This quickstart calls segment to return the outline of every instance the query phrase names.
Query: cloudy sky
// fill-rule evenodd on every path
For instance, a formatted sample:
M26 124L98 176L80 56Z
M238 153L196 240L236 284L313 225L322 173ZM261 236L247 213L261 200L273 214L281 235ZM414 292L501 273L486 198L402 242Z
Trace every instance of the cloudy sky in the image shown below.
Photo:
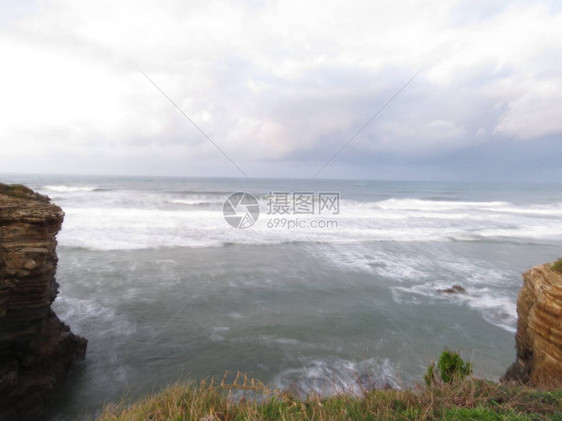
M249 177L311 177L394 96L400 92L318 176L328 178L562 181L562 4L557 1L441 1L311 0L149 1L3 0L0 5L0 172L231 176L243 175L149 80L153 80Z

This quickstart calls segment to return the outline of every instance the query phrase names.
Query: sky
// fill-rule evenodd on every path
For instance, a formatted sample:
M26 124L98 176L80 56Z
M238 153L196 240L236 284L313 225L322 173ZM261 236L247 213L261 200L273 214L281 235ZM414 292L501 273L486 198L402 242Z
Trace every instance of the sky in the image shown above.
M176 176L342 178L433 180L562 182L562 3L557 1L482 1L270 0L190 1L168 0L79 1L75 0L12 1L0 1L0 173L116 174Z

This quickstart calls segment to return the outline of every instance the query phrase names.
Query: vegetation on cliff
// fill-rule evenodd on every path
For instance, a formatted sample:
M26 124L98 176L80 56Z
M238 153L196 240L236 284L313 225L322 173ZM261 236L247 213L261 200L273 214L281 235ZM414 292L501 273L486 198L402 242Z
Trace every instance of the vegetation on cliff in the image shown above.
M8 184L0 183L0 194L15 198L26 199L35 199L42 198L48 200L45 196L40 195L29 188L23 185L19 184Z
M156 395L146 397L128 407L124 404L108 405L97 421L154 420L195 420L199 421L226 420L510 420L562 420L562 391L541 391L517 385L500 384L483 380L470 379L461 381L403 390L372 390L359 397L345 395L323 398L314 396L302 401L290 395L263 390L264 399L260 401L250 400L234 401L228 397L228 389L203 382L199 384L177 384Z
M463 360L458 352L452 351L445 349L442 353L437 363L437 368L434 362L428 366L424 379L427 387L436 382L452 383L456 380L463 380L472 373L472 366L470 362L466 362Z
M429 366L425 386L402 390L392 389L366 391L362 396L340 395L330 397L310 396L304 401L287 392L275 392L253 380L228 384L223 381L220 385L210 382L176 384L155 395L146 397L128 407L124 402L107 406L97 421L154 420L195 420L199 421L232 420L461 420L515 420L519 421L552 419L562 421L562 390L550 391L540 391L515 383L502 384L468 377L471 372L471 365L461 359L458 353L446 350L441 355L436 368L434 364ZM231 399L233 393L248 393L253 399Z
M560 258L554 262L552 266L552 270L560 272L562 272L562 258Z

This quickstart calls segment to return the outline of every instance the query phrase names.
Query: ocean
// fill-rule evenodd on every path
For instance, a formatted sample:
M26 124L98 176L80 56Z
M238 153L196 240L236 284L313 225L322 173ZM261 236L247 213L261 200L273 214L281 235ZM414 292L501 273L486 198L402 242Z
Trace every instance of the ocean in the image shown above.
M290 387L300 393L357 393L364 387L407 387L421 381L426 367L446 347L457 350L474 364L475 375L496 380L514 359L514 335L517 320L516 301L523 271L562 256L562 184L514 184L345 180L222 179L146 177L2 175L0 182L22 183L48 196L66 212L65 221L58 237L58 269L59 295L53 306L60 318L89 340L86 362L77 365L58 393L52 415L57 421L97 415L105 403L139 396L180 380L221 379L225 373L243 372L279 389ZM243 229L232 227L224 217L224 202L233 192L247 192L258 201L260 214ZM304 193L310 199L308 212L296 213L296 200ZM327 206L321 214L322 193L338 199ZM448 293L440 291L459 284L466 292Z

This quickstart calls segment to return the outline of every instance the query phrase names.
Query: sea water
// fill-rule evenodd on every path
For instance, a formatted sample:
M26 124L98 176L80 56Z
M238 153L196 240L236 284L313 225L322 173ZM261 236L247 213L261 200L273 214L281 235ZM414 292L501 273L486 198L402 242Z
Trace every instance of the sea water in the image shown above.
M301 393L356 393L365 387L381 386L406 387L421 381L427 364L448 346L472 361L476 375L496 380L514 359L514 335L517 320L516 301L523 271L562 256L562 184L514 184L340 180L220 179L133 177L3 175L1 182L23 183L48 196L66 212L63 228L58 237L58 280L61 289L53 307L74 332L89 339L86 361L77 365L57 395L53 415L58 421L96 415L107 402L140 396L177 381L222 378L225 372L243 372L277 388L291 388ZM338 192L339 212L322 217L332 224L314 229L308 222L319 215L304 216L305 226L291 229L267 223L279 215L268 214L267 204L272 192ZM232 192L249 192L261 203L259 221L247 229L232 228L223 217L223 202ZM450 294L438 291L460 284L467 292Z

